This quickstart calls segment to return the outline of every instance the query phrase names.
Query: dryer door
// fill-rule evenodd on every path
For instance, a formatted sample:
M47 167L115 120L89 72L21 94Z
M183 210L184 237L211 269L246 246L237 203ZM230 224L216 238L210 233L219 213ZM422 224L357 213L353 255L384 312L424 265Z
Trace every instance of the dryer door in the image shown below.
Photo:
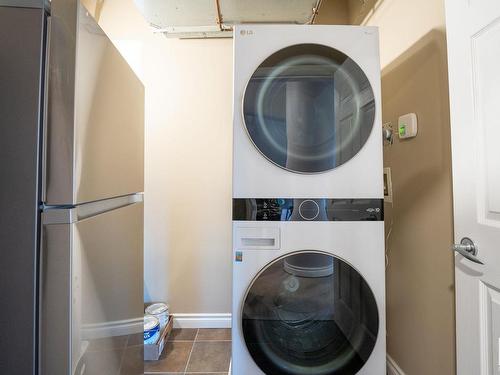
M260 64L247 84L243 102L243 119L248 133L255 146L268 160L285 169L300 173L316 173L328 171L346 162L356 155L367 141L374 123L375 111L374 94L367 77L362 70L353 60L343 53L330 47L316 44L300 44L285 48L273 54Z
M248 289L242 309L242 332L248 351L256 363L264 373L276 375L303 375L307 374L324 375L342 374L346 375L355 374L364 366L374 348L377 338L379 326L378 310L374 296L367 283L355 269L344 261L329 254L313 251L301 251L278 259L269 264L257 275Z

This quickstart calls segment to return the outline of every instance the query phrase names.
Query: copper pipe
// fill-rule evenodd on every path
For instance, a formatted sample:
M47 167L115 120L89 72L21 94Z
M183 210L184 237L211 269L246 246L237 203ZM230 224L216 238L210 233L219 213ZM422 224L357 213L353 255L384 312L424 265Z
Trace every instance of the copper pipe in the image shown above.
M219 27L220 31L223 31L222 22L222 17L221 13L219 0L215 0L216 9L216 13L217 19L216 17L216 22Z
M310 21L309 24L314 24L315 19L317 15L319 12L323 0L318 0L315 7L312 9L313 13Z

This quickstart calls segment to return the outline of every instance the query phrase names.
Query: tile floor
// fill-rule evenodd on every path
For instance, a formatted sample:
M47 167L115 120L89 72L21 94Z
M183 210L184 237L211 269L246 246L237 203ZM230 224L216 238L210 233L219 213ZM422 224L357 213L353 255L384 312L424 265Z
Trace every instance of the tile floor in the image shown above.
M167 375L191 374L194 375L227 375L229 370L231 355L231 329L174 329L170 335L164 349L163 353L158 361L145 361L144 368L144 374Z

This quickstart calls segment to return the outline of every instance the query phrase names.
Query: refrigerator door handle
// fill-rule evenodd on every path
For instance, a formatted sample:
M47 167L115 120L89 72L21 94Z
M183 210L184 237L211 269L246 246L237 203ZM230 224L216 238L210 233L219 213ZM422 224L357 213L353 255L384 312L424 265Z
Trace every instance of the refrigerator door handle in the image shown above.
M74 206L44 206L42 214L42 225L57 224L69 224L77 222L81 220L101 214L114 210L122 208L135 203L143 202L143 194L141 193L108 199L86 203Z
M42 133L41 168L41 201L46 203L46 194L47 168L47 143L48 101L49 96L48 92L49 88L50 64L50 55L51 25L51 17L47 15L46 33L45 37L46 43L44 67L43 93L43 103L42 124L41 129Z

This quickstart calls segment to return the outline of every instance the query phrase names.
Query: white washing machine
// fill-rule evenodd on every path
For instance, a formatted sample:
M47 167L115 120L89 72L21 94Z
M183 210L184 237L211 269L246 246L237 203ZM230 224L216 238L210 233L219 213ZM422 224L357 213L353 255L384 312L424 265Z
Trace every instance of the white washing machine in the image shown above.
M382 375L386 372L385 335L385 298L383 221L373 221L288 222L240 221L233 223L234 239L232 344L232 374L237 375L336 375L341 374Z
M383 210L382 130L380 116L380 74L377 30L373 28L344 26L240 25L235 28L234 45L233 269L233 355L232 370L234 375L340 375L360 374L379 375L385 374L385 284Z
M372 27L304 25L237 25L234 34L234 133L233 198L299 197L316 198L382 198L382 143L379 54L377 29Z

